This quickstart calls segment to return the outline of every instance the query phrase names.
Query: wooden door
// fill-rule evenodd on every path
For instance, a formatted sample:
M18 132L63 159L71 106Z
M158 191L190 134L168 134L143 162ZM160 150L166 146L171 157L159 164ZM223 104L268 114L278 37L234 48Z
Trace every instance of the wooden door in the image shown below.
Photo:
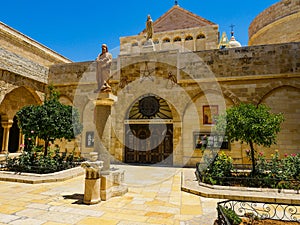
M125 162L128 163L150 164L163 163L161 164L173 165L173 159L172 155L173 151L173 124L129 124L125 126L126 131L125 142L126 143L125 150Z

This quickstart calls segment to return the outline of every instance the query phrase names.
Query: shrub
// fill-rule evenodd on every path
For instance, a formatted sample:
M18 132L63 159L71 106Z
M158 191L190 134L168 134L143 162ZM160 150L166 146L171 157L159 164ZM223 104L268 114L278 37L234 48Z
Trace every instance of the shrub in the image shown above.
M232 175L233 166L232 161L233 161L231 157L229 157L223 152L221 152L221 153L217 155L215 159L205 171L203 171L204 182L207 182L211 184L223 184L223 181L224 177L231 177Z
M9 171L22 172L36 173L43 174L55 172L71 168L76 166L82 159L74 157L73 151L67 156L67 152L61 153L60 152L58 147L56 147L53 152L49 151L47 155L44 155L43 146L36 146L30 151L25 151L17 158L7 158L7 168Z
M221 209L226 217L230 223L230 224L235 225L239 225L242 221L242 220L234 211L234 210L220 206Z
M235 172L233 166L231 157L229 157L222 151L207 168L203 171L197 171L200 175L201 181L210 184L214 185L218 184L223 185L235 185L237 184L242 186L257 187L263 187L283 189L291 189L300 190L300 154L285 155L286 158L280 159L278 150L275 150L274 154L271 155L271 159L268 161L263 153L259 153L256 164L256 174L239 173Z
M259 154L257 164L257 172L258 172L257 176L264 179L264 186L275 188L296 188L291 180L299 180L299 176L300 168L299 164L300 162L300 155L298 154L285 155L285 158L279 160L279 155L278 150L275 150L275 153L271 155L271 160L267 161L262 153Z

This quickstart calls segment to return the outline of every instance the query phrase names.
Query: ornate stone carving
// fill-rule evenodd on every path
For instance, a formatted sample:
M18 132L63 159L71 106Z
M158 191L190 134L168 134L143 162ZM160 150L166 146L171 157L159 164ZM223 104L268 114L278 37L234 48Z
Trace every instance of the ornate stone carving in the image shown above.
M103 167L103 161L97 161L98 157L98 153L96 152L91 152L90 154L91 158L90 161L86 161L81 164L81 167L85 169L86 170L85 183L84 200L82 201L86 204L95 204L100 202L101 201L100 194L100 182L101 170Z

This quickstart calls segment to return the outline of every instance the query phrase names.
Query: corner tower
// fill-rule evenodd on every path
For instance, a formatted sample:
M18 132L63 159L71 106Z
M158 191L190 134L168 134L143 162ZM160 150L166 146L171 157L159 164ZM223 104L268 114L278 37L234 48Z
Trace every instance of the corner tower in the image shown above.
M298 42L300 41L300 0L282 0L266 9L262 12L254 19L250 25L248 33L249 33L249 46L254 45L277 44L281 43Z

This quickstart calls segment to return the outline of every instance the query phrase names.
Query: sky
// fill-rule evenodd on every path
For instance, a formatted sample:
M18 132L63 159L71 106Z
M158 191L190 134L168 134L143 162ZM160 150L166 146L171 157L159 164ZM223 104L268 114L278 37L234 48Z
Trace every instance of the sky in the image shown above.
M136 35L144 29L148 14L150 14L154 22L174 5L175 0L124 0L120 1L86 0L53 0L49 1L33 0L16 0L10 1L6 0L1 3L0 21L58 53L75 62L91 61L95 59L101 50L102 43L106 43L115 58L118 54L119 40L120 37ZM279 2L279 0L233 0L224 2L219 0L178 0L179 6L219 25L219 30L221 34L224 30L230 38L231 25L234 25L234 34L237 40L245 47L248 42L248 28L252 20L261 12L273 4Z

